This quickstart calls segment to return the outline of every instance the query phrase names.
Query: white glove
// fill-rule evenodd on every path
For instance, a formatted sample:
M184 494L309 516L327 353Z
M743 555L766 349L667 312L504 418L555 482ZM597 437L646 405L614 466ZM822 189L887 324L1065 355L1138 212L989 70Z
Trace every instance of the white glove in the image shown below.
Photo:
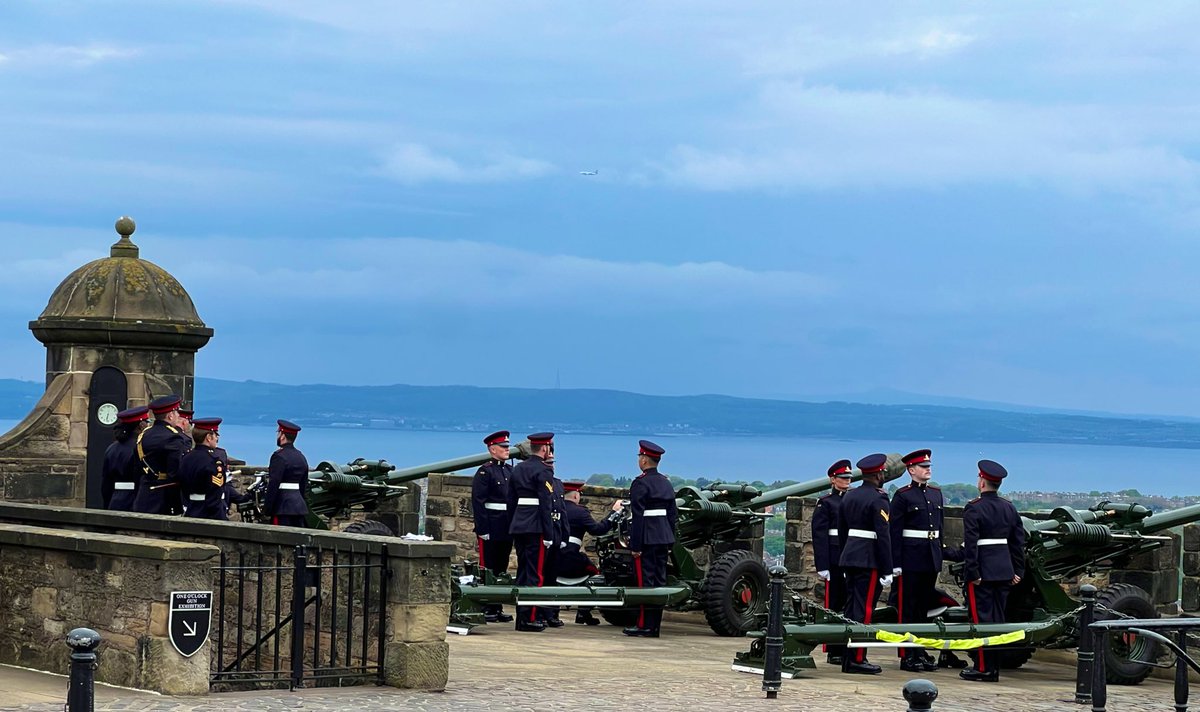
M481 534L479 538L484 541L489 541L490 539L490 534Z
M550 548L552 545L552 540L542 540L542 542L545 548Z
M893 568L892 573L894 576L898 576L902 575L902 568L900 567L897 567Z
M893 575L885 575L887 576L880 577L879 580L882 586L887 586L891 584L893 580Z
M564 548L567 546L567 542L560 542L560 548Z
M822 570L817 572L818 577L826 581L830 581L830 572L827 570Z

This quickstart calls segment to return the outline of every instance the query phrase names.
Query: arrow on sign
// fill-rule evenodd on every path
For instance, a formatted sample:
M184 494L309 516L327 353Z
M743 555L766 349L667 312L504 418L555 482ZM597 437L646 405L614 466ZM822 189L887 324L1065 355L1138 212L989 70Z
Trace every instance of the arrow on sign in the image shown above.
M190 625L187 621L181 621L186 631L185 636L188 637L192 637L197 635L197 631L198 625L194 623Z

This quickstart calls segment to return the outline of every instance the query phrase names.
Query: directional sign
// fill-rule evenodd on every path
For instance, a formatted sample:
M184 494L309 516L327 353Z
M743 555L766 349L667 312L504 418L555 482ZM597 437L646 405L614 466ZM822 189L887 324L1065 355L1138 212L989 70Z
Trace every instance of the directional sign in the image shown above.
M169 632L171 643L179 653L185 657L190 657L200 650L209 637L212 611L212 591L191 591L189 592L171 592L169 615Z

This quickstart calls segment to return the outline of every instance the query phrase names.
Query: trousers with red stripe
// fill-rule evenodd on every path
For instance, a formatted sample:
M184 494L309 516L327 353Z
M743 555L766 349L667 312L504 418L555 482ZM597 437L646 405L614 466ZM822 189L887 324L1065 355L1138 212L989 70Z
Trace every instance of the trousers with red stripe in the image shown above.
M655 587L665 585L666 581L668 555L672 545L645 545L640 557L635 559L635 573L638 587ZM650 605L642 605L639 609L637 627L658 632L660 628L663 611L662 606Z
M981 581L983 582L968 584L966 593L968 608L974 623L1005 623L1006 604L1010 587L1010 582ZM977 652L976 668L979 672L990 673L998 670L995 651L985 652L987 648L979 648Z
M544 545L541 534L514 534L514 540L518 562L516 578L517 587L538 587L554 585L554 581L548 577L550 570L550 563L547 558L552 555ZM516 622L532 623L541 619L545 612L540 610L538 606L517 606Z
M935 589L938 572L915 571L910 573L906 571L902 575L895 577L893 587L896 593L896 604L899 623L928 623L928 612L937 606L938 598ZM899 658L906 658L914 649L900 647L898 651Z
M847 567L845 571L848 596L844 615L851 620L867 624L871 623L874 610L878 601L882 587L879 581L879 570ZM853 658L855 662L861 663L866 662L866 648L855 648ZM849 662L851 656L845 656L843 662Z

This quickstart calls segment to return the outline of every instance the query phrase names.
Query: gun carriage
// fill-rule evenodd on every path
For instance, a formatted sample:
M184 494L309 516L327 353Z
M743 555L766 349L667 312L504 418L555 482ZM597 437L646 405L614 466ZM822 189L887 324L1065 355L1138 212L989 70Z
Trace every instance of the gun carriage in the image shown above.
M1042 516L1022 518L1026 534L1026 565L1024 578L1009 593L1004 624L973 624L965 607L950 607L927 623L897 624L896 610L889 606L877 607L872 626L856 623L799 596L793 596L791 611L785 616L783 670L789 676L815 667L810 651L824 643L864 644L876 641L878 631L942 640L967 640L1021 631L1025 639L1002 649L1001 667L1014 668L1026 663L1036 647L1057 648L1074 647L1078 644L1080 603L1067 592L1066 583L1074 577L1124 569L1136 555L1160 548L1171 540L1168 530L1200 520L1200 504L1156 514L1142 505L1102 502L1084 511L1061 506ZM1112 639L1106 659L1106 674L1110 683L1131 685L1141 682L1156 663L1158 644L1147 638L1123 635ZM1095 612L1098 620L1118 617L1155 618L1159 615L1147 591L1127 583L1115 583L1099 591ZM735 655L734 670L762 672L766 637L757 631L749 651ZM950 564L950 571L962 584L962 563ZM759 629L765 628L765 616L761 617Z

